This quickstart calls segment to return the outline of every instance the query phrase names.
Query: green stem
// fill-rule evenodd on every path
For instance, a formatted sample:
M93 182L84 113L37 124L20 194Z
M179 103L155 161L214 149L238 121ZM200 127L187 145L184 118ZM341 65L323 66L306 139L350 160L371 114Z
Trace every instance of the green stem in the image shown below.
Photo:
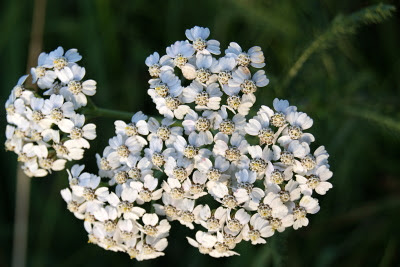
M130 121L134 113L122 111L97 107L94 103L90 101L91 102L87 104L89 108L85 108L83 111L84 114L89 116L93 118L99 117L103 117L114 118L124 120L128 120Z
M94 110L95 114L94 115L106 117L123 119L124 120L131 120L133 113L124 111L115 110L103 108L96 107Z

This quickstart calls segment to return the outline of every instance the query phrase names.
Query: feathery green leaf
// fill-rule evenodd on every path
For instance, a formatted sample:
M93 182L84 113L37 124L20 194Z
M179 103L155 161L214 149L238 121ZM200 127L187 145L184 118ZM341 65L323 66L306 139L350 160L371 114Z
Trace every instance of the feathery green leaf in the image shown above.
M295 76L297 75L304 64L310 57L313 54L324 49L325 49L334 44L335 41L350 34L354 34L359 27L366 25L375 23L376 24L381 22L392 16L396 9L393 5L380 4L367 7L347 16L341 15L337 15L334 19L329 28L315 39L303 52L295 62L288 72L286 78L284 79L282 88L287 87Z

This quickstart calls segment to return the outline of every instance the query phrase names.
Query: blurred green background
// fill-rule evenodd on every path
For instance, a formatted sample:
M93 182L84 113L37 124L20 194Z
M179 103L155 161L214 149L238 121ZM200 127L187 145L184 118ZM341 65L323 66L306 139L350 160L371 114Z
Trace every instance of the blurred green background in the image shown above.
M138 263L124 254L106 251L88 243L83 224L67 211L58 191L67 186L66 172L31 180L31 186L27 257L27 266L148 266L163 264L174 266L337 266L399 266L400 262L400 111L400 17L388 5L357 12L362 9L379 2L360 0L308 0L296 1L280 0L164 1L159 0L113 1L86 1L48 1L43 43L44 51L48 52L60 45L66 48L78 48L84 58L81 64L87 68L87 77L98 81L98 92L93 100L100 106L133 112L141 110L149 114L158 114L146 92L148 75L144 59L155 50L164 55L165 48L175 41L185 39L184 30L196 25L210 27L212 38L220 40L223 51L234 40L246 49L257 44L262 47L266 57L266 70L271 82L266 88L258 92L257 105L265 104L270 105L275 97L285 98L315 119L312 132L317 138L316 145L325 145L331 156L330 161L334 175L331 181L335 187L325 196L320 197L321 211L311 217L309 227L274 235L265 246L239 245L238 250L242 255L226 259L214 259L200 254L186 243L187 229L174 223L165 256L153 261ZM23 0L10 0L0 2L0 23L1 101L5 102L11 90L26 69L32 17L33 1ZM0 266L11 266L15 204L16 174L16 156L1 149L0 206ZM113 119L101 119L96 121L98 125L98 138L83 161L91 170L95 170L94 154L101 151L113 132ZM5 111L1 109L1 124L0 139L5 140ZM386 3L399 7L399 1L386 1Z

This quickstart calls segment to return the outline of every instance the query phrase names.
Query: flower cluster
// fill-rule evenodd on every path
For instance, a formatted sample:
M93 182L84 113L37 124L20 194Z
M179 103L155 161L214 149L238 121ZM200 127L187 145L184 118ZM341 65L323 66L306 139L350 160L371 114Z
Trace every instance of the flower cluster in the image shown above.
M82 58L75 48L65 52L61 46L50 53L41 53L38 59L38 66L31 69L32 83L39 88L35 90L26 86L26 80L29 75L22 76L12 91L5 105L7 115L6 140L5 144L6 150L13 151L18 155L18 161L23 163L22 168L28 176L42 177L53 171L63 170L67 161L83 159L84 150L90 147L88 140L96 138L96 126L92 124L85 124L85 117L78 109L87 105L87 97L96 94L96 82L92 80L83 80L85 73L85 68L79 66L76 62Z
M283 232L287 227L297 229L308 225L308 214L314 214L320 210L319 202L315 195L323 195L333 186L328 181L332 175L328 162L329 155L323 146L311 151L314 136L308 132L313 123L312 119L285 100L274 99L272 108L263 105L252 117L248 114L255 101L255 92L269 82L263 70L253 71L264 66L264 56L259 46L245 51L236 43L231 42L223 57L214 57L221 54L218 41L208 39L210 33L207 28L195 27L185 32L188 40L176 42L165 50L167 54L161 57L156 52L145 59L151 76L149 93L163 119L149 118L140 112L136 113L130 122L115 121L116 136L112 137L101 155L97 155L98 175L83 172L83 166L75 165L70 172L70 189L64 189L62 193L70 211L83 220L91 242L109 250L125 252L139 260L154 258L163 255L170 227L169 221L176 221L189 228L197 231L193 238L188 237L188 242L202 253L217 257L236 255L234 249L239 242L247 241L254 245L263 243L276 232ZM109 186L99 186L102 178Z

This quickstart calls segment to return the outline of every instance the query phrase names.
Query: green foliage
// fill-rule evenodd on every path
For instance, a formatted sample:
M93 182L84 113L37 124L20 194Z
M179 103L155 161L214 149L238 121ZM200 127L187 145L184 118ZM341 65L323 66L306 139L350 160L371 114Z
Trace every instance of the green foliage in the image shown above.
M373 125L377 125L381 126L383 131L388 131L392 133L395 133L397 136L400 135L400 119L398 118L395 119L390 116L387 116L379 113L379 112L368 110L364 108L347 108L346 111L350 114L361 118L370 121Z
M283 81L283 88L287 87L303 66L305 62L309 59L312 54L319 52L333 45L337 44L339 38L342 38L351 34L355 34L357 29L363 25L374 24L380 23L392 16L396 9L393 5L379 4L377 5L368 7L347 16L341 15L336 16L330 26L311 43L301 54L290 69Z

